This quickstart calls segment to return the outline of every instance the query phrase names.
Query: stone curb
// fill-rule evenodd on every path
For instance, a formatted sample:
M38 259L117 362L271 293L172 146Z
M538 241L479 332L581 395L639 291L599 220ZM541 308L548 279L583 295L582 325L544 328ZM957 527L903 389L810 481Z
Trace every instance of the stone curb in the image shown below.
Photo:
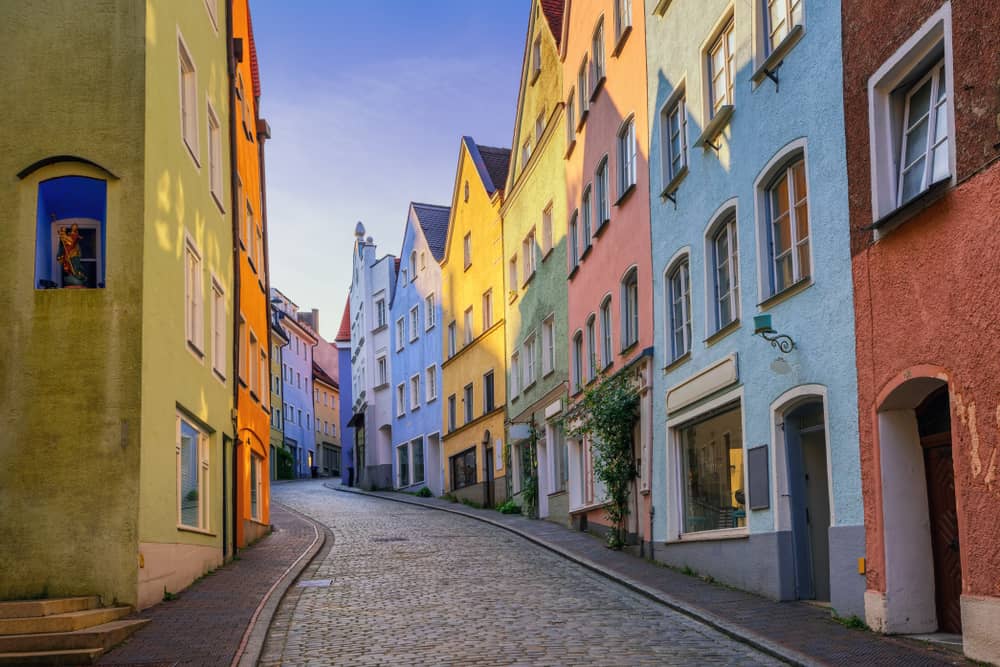
M293 563L268 591L259 603L254 616L249 623L240 645L231 663L231 667L254 667L258 663L274 615L288 590L301 573L313 560L325 544L327 533L325 526L286 505L272 501L284 509L309 523L316 532L316 537L312 543Z
M398 498L360 490L353 487L339 487L324 483L325 488L344 493L351 493L454 514L477 520L508 531L606 578L616 582L645 597L707 625L735 640L748 645L772 657L797 667L803 667L826 664L798 651L783 646L761 635L734 624L719 616L674 597L651 588L625 575L611 571L584 557L577 555L513 526L455 508L440 507L404 498Z

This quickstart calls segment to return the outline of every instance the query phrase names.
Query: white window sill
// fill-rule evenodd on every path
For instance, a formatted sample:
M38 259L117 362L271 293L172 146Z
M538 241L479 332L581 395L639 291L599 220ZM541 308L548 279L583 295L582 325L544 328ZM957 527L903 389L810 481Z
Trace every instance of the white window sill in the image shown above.
M208 530L200 528L188 526L181 524L177 524L176 529L182 532L188 532L213 537L217 537L217 534Z
M695 146L705 149L711 148L715 149L714 142L728 124L734 112L734 105L729 104L720 106L718 111L706 127L695 143Z
M682 533L675 539L666 541L668 543L674 543L712 541L739 539L744 539L749 537L749 528L739 528L712 530L688 533Z

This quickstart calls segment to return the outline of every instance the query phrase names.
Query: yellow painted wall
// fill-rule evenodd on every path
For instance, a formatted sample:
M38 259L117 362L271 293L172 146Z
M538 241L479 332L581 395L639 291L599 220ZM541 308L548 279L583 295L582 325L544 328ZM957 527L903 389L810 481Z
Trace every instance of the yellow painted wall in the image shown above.
M442 423L444 427L445 489L451 489L450 456L477 445L477 482L485 480L482 440L485 429L490 431L492 440L503 439L506 388L504 315L503 228L499 211L502 198L499 189L492 198L487 191L464 140L461 145L452 206L448 245L442 263L442 320L444 324L442 378ZM492 369L494 373L495 410L483 417L483 374ZM493 295L493 325L485 332L482 327L483 294L491 288ZM472 382L474 401L473 422L464 424L463 387ZM457 354L448 360L448 323L456 321ZM465 346L464 312L471 306L473 311L473 341ZM448 396L456 395L456 430L448 434ZM464 236L471 232L472 262L467 269L464 262ZM493 471L497 480L506 474L502 467ZM502 459L502 449L496 449L493 456ZM464 196L466 182L469 193L468 202Z
M142 436L139 519L139 542L144 566L139 572L139 607L159 601L164 587L172 591L183 587L206 570L222 563L223 482L223 434L232 437L233 377L232 345L226 345L220 353L226 355L226 379L221 379L212 372L211 329L211 279L214 274L225 288L227 322L226 341L233 341L233 289L232 234L230 215L228 81L226 60L225 7L222 0L215 0L217 22L214 26L205 2L147 1L147 33L146 78L156 84L146 88L145 224L143 261ZM176 418L179 411L187 412L210 430L209 494L210 518L208 530L202 533L179 529ZM193 238L202 256L202 294L205 349L201 359L186 344L184 308L184 251L186 234ZM197 70L198 160L188 151L181 134L178 36L184 40ZM221 125L224 165L222 207L210 195L208 160L208 102L213 106Z

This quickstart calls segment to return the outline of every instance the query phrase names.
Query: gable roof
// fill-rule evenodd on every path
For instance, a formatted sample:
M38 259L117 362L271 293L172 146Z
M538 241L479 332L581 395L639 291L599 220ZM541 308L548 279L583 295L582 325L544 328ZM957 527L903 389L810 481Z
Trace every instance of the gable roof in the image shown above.
M444 256L446 247L450 215L450 207L413 202L411 204L418 222L423 232L434 259L439 262Z
M539 0L541 7L558 50L561 44L562 26L564 7L565 3L564 0Z
M350 319L350 301L348 297L345 305L340 326L337 334L335 338L335 342L350 342L351 338Z
M488 179L493 187L490 191L491 196L496 190L503 190L506 184L509 167L511 153L511 149L483 146L478 146L478 151L481 157L488 175Z
M313 361L312 368L313 375L315 379L320 381L327 385L336 389L339 389L339 383L328 374L320 365Z

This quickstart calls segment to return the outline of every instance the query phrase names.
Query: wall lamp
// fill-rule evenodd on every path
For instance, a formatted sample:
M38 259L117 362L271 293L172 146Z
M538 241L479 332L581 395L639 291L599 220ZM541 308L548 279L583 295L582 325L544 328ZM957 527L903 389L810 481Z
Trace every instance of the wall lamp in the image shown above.
M759 335L765 340L771 343L772 347L779 349L782 353L789 353L795 346L793 339L787 335L777 333L772 327L771 314L762 314L754 316L754 335Z

